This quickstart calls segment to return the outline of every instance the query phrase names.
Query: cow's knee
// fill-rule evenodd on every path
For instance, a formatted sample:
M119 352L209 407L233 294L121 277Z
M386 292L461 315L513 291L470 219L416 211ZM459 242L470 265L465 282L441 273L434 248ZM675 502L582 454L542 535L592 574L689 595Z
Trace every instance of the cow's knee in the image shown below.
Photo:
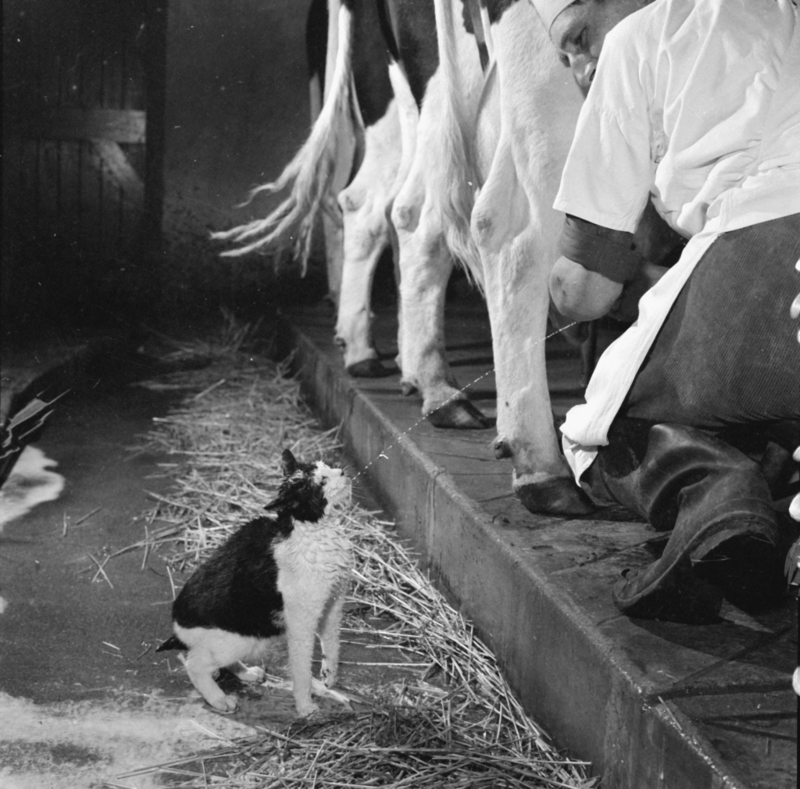
M416 204L396 200L391 210L391 221L395 228L399 232L413 232L418 222L419 214L419 208Z
M339 195L337 201L342 212L346 214L358 211L364 203L364 194L362 190L352 189L344 189Z
M481 249L486 249L490 247L495 227L492 216L485 212L480 212L474 211L471 223L471 228L473 236L477 245Z
M549 284L550 294L555 308L563 315L571 319L581 321L593 320L608 313L622 293L623 285L607 278L603 275L589 270L565 257L559 257L551 272Z

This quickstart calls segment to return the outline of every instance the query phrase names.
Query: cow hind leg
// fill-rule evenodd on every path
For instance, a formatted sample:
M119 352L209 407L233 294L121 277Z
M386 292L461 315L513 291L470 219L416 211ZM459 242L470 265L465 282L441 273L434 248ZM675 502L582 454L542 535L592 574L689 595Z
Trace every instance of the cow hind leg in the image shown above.
M397 233L400 251L401 339L399 343L401 351L402 388L405 395L418 391L423 399L422 413L435 427L455 429L485 429L492 423L469 401L468 396L457 388L448 368L445 353L444 330L444 313L446 286L453 267L453 260L446 248L441 230L424 205L419 209L401 194L393 205L392 218Z
M346 371L354 377L381 377L391 373L380 361L373 343L371 328L373 315L370 304L372 284L377 263L389 240L388 229L383 209L375 210L373 199L348 189L340 197L345 222L344 245L344 264L341 295L336 330L336 342L343 351Z
M527 203L516 173L507 139L501 139L492 168L473 212L472 227L483 260L487 299L492 331L498 399L498 438L495 445L496 457L512 459L514 466L513 485L516 495L529 511L565 515L589 514L594 509L586 494L576 485L559 450L551 410L546 374L544 341L549 301L547 282L550 267L543 263L553 256L544 240L545 235L542 220L523 208Z
M344 255L341 292L336 330L336 340L343 351L347 372L356 377L380 377L390 373L380 362L371 335L372 314L371 307L371 291L376 267L382 253L390 243L389 222L386 209L392 198L392 190L400 163L400 129L396 104L392 101L383 117L364 131L364 158L352 183L340 193L338 203L343 217Z

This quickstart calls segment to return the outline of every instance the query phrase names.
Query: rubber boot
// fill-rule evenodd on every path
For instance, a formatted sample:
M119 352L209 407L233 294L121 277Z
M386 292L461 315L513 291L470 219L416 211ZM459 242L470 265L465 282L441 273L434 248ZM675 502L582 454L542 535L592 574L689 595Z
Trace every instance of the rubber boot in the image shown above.
M649 521L656 530L673 530L661 558L640 572L627 571L615 587L613 597L618 608L633 617L697 623L712 621L718 616L723 596L742 609L755 611L775 601L783 590L779 524L772 508L769 488L757 465L740 451L700 430L672 424L651 425L642 420L616 419L609 434L609 446L601 449L591 475L593 493L601 492Z

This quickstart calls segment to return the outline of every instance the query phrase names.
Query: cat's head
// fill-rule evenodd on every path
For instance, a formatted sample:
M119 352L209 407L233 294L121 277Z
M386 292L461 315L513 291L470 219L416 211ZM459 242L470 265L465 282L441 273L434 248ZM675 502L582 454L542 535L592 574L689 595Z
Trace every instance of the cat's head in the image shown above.
M292 514L295 519L310 522L317 521L328 512L331 506L346 499L350 490L350 483L341 469L331 467L321 461L306 463L297 460L289 449L285 449L282 454L282 463L284 478L275 499L266 505L265 509Z

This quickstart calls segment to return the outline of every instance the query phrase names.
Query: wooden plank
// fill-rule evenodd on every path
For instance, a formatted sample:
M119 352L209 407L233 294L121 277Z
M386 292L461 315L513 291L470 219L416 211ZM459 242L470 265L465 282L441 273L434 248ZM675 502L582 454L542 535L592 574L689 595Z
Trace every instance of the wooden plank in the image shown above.
M137 208L141 209L144 202L144 184L130 164L124 153L117 143L106 140L95 140L93 144L98 155L100 167L123 191L119 198Z
M86 110L74 108L58 108L27 117L21 129L23 136L33 138L70 140L105 140L117 143L144 143L146 138L146 112L142 110L112 109L98 109Z

